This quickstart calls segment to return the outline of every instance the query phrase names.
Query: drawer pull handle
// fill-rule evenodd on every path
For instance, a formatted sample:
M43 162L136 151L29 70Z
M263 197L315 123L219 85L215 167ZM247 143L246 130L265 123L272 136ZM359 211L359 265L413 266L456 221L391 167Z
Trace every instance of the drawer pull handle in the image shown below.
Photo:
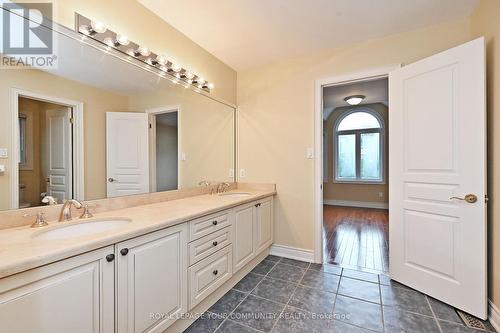
M124 256L128 254L129 250L128 248L124 248L120 250L121 255Z
M215 226L219 223L217 222L219 221L215 220L211 223Z
M115 255L114 254L110 254L105 257L108 262L112 262L115 258Z
M218 270L214 270L213 273L215 275L219 274L218 273Z
M217 240L216 242L215 240L213 243L213 246L217 246L218 244Z

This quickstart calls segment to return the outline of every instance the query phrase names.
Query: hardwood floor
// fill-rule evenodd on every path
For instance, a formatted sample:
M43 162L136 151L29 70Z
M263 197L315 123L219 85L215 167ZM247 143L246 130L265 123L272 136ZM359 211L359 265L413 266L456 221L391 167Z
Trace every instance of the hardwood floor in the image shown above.
M337 264L344 267L369 271L380 272L388 272L389 266L388 210L331 206L323 205L323 213L324 261L328 263Z

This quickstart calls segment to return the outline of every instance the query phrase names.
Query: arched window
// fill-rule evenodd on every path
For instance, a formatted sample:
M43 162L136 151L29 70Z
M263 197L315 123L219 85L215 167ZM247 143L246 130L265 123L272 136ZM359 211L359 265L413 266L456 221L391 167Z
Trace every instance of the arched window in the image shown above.
M335 124L334 132L335 148L335 167L334 174L336 182L383 182L383 119L375 112L368 109L355 109L341 114Z

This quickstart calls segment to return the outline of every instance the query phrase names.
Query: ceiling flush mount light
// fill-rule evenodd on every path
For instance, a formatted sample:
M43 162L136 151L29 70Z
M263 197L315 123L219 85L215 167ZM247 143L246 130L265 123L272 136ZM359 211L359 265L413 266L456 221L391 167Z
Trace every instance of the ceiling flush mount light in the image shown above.
M350 105L358 105L367 97L363 95L353 95L351 96L345 97L344 100Z
M208 93L215 85L208 82L200 76L168 59L165 55L155 53L148 48L132 41L124 34L117 33L109 30L103 22L92 20L82 15L76 13L76 26L75 30L83 35L81 39L89 42L96 41L106 45L105 52L113 53L114 52L120 52L129 56L127 61L140 62L142 67L177 84L181 84L185 87L191 87L201 89Z

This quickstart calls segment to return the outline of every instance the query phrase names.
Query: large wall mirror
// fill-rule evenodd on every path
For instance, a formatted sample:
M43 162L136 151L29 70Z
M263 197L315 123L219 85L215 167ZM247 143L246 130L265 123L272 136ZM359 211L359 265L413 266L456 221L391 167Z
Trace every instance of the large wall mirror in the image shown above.
M56 69L41 70L35 69L3 70L0 79L0 118L9 130L0 132L0 147L8 153L0 161L7 169L0 177L0 210L33 207L47 204L45 197L51 196L60 203L69 198L89 200L195 187L202 181L219 182L234 182L235 154L235 107L170 81L74 36L58 33L58 65Z

